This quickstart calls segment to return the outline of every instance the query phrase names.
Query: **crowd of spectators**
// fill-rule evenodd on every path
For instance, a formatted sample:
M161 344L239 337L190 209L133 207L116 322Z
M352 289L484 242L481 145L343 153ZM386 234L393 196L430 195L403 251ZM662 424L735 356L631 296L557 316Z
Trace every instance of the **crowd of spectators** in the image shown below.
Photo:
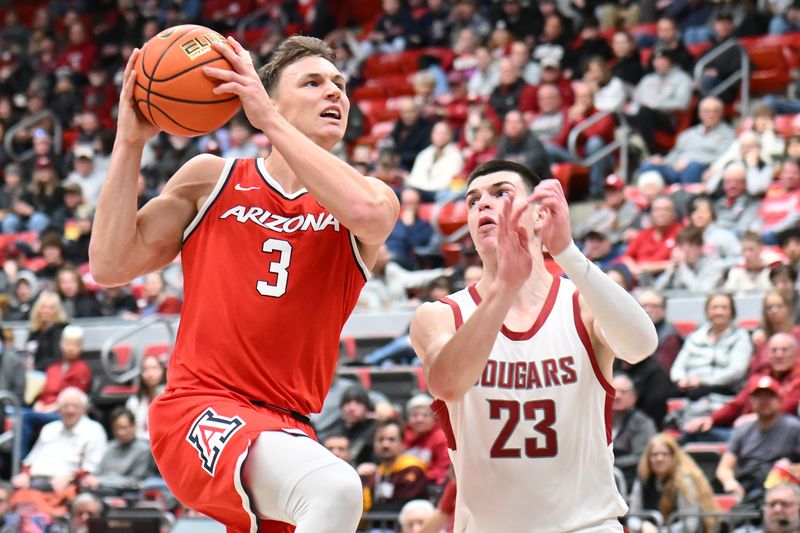
M82 319L134 320L154 314L180 312L182 284L180 262L121 287L100 290L87 271L93 209L109 165L121 73L130 52L166 26L196 22L240 37L262 65L285 35L300 31L325 38L334 48L352 100L347 136L335 152L361 171L387 181L401 198L401 214L364 290L356 312L410 308L476 282L481 269L470 243L462 238L458 257L444 255L437 215L461 195L466 174L493 157L523 162L544 177L552 177L555 163L569 164L587 176L591 215L575 217L574 235L587 256L635 294L659 330L659 350L637 366L619 362L614 379L613 431L618 462L634 510L652 509L663 515L717 510L713 489L736 495L742 508L764 506L764 531L784 531L774 507L798 509L800 495L792 484L769 482L777 467L796 482L800 450L798 414L800 319L800 107L795 99L799 80L760 99L742 116L737 83L716 92L714 88L740 69L740 38L800 32L800 3L794 0L736 1L523 0L229 1L52 0L26 3L0 2L0 263L0 318L27 325L26 339L4 338L0 385L22 402L23 471L0 488L15 505L0 518L8 524L25 512L44 523L72 512L74 528L148 487L157 489L161 505L185 514L159 481L147 444L147 405L164 388L164 358L143 358L138 391L111 413L90 404L96 379L82 352ZM448 478L447 444L424 395L397 402L338 378L322 414L315 419L321 441L363 476L365 510L399 512L402 532L419 531L446 489ZM240 116L210 135L192 139L160 134L147 144L138 183L138 207L152 199L180 165L203 151L226 157L265 157L270 140ZM665 319L668 298L686 294L704 299L707 322L681 333ZM356 359L371 366L416 365L406 334ZM715 473L704 473L680 445L700 440L730 443ZM763 295L763 316L757 325L739 323L733 295ZM374 59L415 53L413 71L375 73ZM32 492L54 493L62 498L39 514ZM608 147L618 139L631 145L628 162ZM683 522L683 531L701 531L709 525L700 519ZM652 532L648 521L628 525ZM263 13L242 26L245 14Z

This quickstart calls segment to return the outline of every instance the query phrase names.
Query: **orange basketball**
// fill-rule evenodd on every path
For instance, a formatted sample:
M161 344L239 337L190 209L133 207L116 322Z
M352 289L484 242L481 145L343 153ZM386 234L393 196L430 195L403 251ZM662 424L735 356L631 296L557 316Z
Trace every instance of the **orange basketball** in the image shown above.
M136 62L137 81L134 90L135 103L145 118L157 128L171 134L191 137L205 134L220 128L236 113L240 106L239 97L233 94L213 94L212 89L219 83L204 75L201 67L208 65L216 68L233 70L230 63L210 45L216 41L230 46L222 35L206 27L195 25L179 25L162 31L145 44Z

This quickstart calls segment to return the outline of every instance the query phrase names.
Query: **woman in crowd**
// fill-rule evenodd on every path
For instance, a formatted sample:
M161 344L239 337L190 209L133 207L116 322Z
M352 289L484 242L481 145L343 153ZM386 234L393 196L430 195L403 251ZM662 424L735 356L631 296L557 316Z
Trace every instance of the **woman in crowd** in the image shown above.
M670 377L683 395L689 398L690 402L683 414L690 417L707 416L730 399L746 376L752 353L752 346L748 332L735 324L735 306L733 298L730 294L722 292L711 292L706 299L705 308L707 322L689 335L671 368Z
M61 334L68 321L68 318L58 294L51 291L43 291L39 296L31 309L29 330L26 345L26 350L32 359L29 363L29 367L43 371L52 363L60 359L60 345Z
M678 513L690 515L702 512L712 512L717 510L712 488L707 478L692 458L682 450L674 437L661 433L651 438L640 459L637 478L633 485L629 499L630 513L640 513L644 511L652 511L660 513L665 523L669 523L670 517ZM686 533L709 533L714 531L712 520L708 519L701 521L697 517L687 516L670 527L670 531ZM659 530L651 522L629 519L627 528L644 533L655 533Z
M137 438L144 439L149 441L148 420L148 412L151 402L163 391L166 380L166 374L165 369L158 356L152 355L142 358L139 388L137 393L129 397L125 405L135 416Z
M78 270L71 266L64 266L56 273L56 290L61 298L67 315L70 319L101 316L100 306L94 295L88 291Z
M752 336L754 347L754 353L750 365L750 374L753 375L769 369L769 354L766 347L768 339L775 333L787 333L793 335L800 346L800 325L795 324L793 312L793 301L792 294L779 289L773 289L765 293L762 306L762 319L759 328L754 331Z
M740 261L742 253L741 243L732 232L715 224L716 217L713 202L708 196L698 196L691 201L689 209L689 226L700 229L703 233L703 245L704 253L713 258L721 260L727 268Z

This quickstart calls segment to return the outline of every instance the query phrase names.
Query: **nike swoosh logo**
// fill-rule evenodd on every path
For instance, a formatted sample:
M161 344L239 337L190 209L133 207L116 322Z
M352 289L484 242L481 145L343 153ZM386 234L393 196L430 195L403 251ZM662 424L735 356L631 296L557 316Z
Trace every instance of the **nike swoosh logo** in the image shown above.
M240 191L247 191L259 189L261 188L258 186L249 187L245 187L237 183L235 186L235 190Z

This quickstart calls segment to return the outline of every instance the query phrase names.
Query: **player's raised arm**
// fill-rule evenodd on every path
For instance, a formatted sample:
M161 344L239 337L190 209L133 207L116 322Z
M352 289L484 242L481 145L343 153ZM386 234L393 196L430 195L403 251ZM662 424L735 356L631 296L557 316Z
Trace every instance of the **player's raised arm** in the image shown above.
M133 66L140 51L136 49L132 54L125 69L120 99L117 132L107 177L98 200L89 252L91 271L96 281L104 286L121 285L140 275L160 268L172 261L180 250L183 231L197 212L196 201L206 187L198 187L216 166L222 169L222 160L208 156L201 156L187 163L170 181L160 196L150 202L137 214L137 184L144 144L158 131L138 115L133 105L132 89L137 76ZM219 166L209 161L209 157L219 161Z
M528 234L518 221L527 206L523 205L512 213L513 196L508 196L504 201L502 213L498 213L498 260L497 275L473 314L456 331L453 312L448 305L438 302L426 303L419 307L412 321L410 335L412 346L422 361L429 390L437 398L451 402L460 400L479 378L485 366L498 333L522 286L529 277L532 267L532 260L528 244ZM475 198L475 202L480 203L481 199Z
M342 135L350 105L344 90L344 79L332 63L320 56L296 62L282 70L279 86L270 87L270 94L285 90L299 91L299 95L322 92L324 99L309 97L308 106L299 111L295 109L279 109L280 97L272 99L255 69L249 54L234 38L228 38L232 48L215 42L214 48L226 57L236 72L205 67L204 72L223 83L214 91L218 94L231 93L239 95L250 123L265 133L282 160L274 159L276 166L285 163L311 193L364 244L376 246L382 243L394 227L399 210L399 203L396 196L388 186L376 179L365 177L349 165L329 152ZM308 131L302 131L305 124L309 124Z
M582 254L572 240L568 206L560 183L553 179L541 181L528 200L534 204L539 204L539 216L534 229L555 260L581 292L581 300L587 303L581 307L582 316L593 338L593 343L608 348L606 355L618 357L631 363L639 362L655 351L658 340L654 325L643 309L628 292L614 282Z

